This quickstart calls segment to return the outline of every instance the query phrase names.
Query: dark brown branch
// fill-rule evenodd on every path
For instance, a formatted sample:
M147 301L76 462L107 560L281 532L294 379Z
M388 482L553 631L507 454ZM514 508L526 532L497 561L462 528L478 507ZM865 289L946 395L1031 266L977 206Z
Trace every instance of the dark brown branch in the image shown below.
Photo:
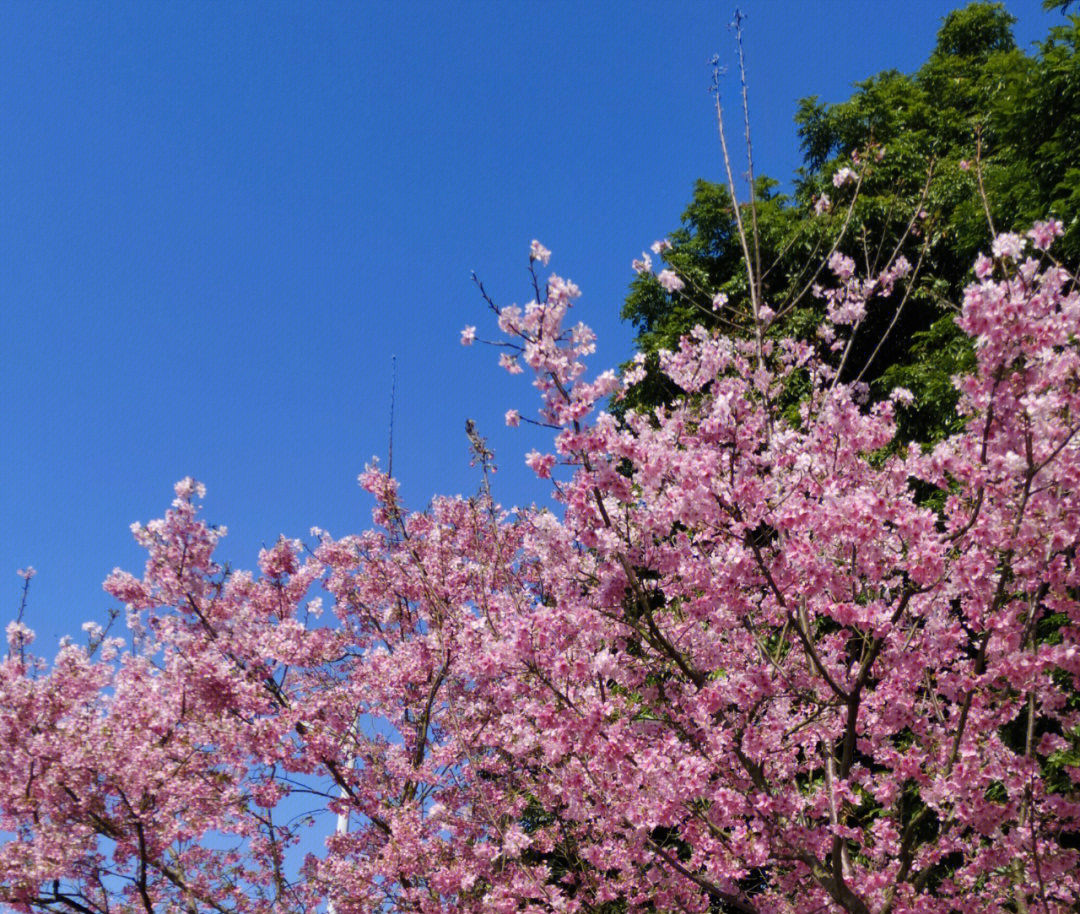
M710 881L686 868L683 864L664 850L659 844L649 837L647 843L650 849L674 870L697 885L708 894L713 901L726 904L742 914L759 914L759 909L743 898L724 891Z

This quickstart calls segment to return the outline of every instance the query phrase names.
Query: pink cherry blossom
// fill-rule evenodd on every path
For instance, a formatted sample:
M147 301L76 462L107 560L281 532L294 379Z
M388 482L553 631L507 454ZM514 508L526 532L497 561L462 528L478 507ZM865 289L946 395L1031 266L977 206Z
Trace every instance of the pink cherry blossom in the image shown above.
M500 367L503 367L509 374L522 374L523 370L517 358L508 354L504 353L500 355L499 361Z
M544 423L555 427L550 452L530 451L525 462L545 484L538 505L506 511L486 483L473 498L438 497L419 513L404 506L397 481L372 464L359 477L374 503L372 528L336 539L319 529L312 544L282 536L245 572L218 558L222 530L202 519L202 484L183 479L163 517L131 528L147 558L139 575L116 570L104 587L128 609L125 639L91 622L86 646L65 640L51 662L31 654L32 631L19 619L7 627L9 649L0 669L0 905L15 911L335 912L449 914L650 911L887 914L1071 913L1080 894L1080 717L1074 703L1080 684L1080 298L1074 278L1050 258L993 268L983 257L956 320L970 340L975 370L956 379L960 431L926 448L896 444L896 412L914 402L903 387L878 403L838 375L831 347L845 349L878 297L911 274L898 263L865 278L839 258L818 292L826 312L817 340L730 337L698 327L650 361L639 353L626 376L589 370L595 335L571 314L578 287L554 276L526 307L500 310L504 367L531 373ZM647 362L679 397L648 412L606 413L603 400L643 377ZM1031 241L1051 243L1054 228L1032 228Z
M893 389L890 395L890 400L903 406L909 406L914 402L915 398L911 391L903 387L898 387Z
M16 652L22 648L30 646L35 639L35 633L23 623L14 621L8 623L6 628L7 642L9 647L9 651Z
M530 247L530 261L538 261L546 267L549 263L551 255L551 251L545 247L536 240L532 240Z
M1026 242L1023 237L1015 233L1003 233L996 236L992 243L992 252L995 257L1004 257L1015 260L1022 256Z
M845 166L839 169L833 176L832 180L833 186L839 188L846 184L857 181L858 176L854 170L849 167Z
M549 478L551 474L551 470L555 463L555 455L549 454L543 455L534 449L526 457L526 464L536 473L539 478Z
M854 261L849 257L837 251L832 254L828 261L828 266L837 277L842 280L847 280L854 274L855 266Z
M1063 226L1060 220L1053 219L1040 222L1035 222L1028 234L1037 249L1043 251L1048 250L1056 237L1060 237L1063 233Z
M678 292L686 286L683 280L673 271L669 269L665 269L657 275L657 279L660 284L667 292L672 293Z

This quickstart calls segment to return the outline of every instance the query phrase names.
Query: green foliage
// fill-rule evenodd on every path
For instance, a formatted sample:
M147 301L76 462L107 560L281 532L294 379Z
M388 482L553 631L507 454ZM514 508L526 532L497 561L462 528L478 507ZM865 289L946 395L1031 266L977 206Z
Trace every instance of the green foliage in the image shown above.
M924 330L915 332L905 360L892 363L882 374L876 387L884 393L899 387L907 388L916 396L912 406L900 410L898 417L899 437L906 441L915 440L929 445L961 430L962 422L955 409L958 398L952 378L974 370L975 360L967 339L957 327L951 314L946 314Z
M1052 214L1063 221L1066 233L1056 249L1069 262L1080 256L1080 15L1052 29L1033 55L1018 49L1012 36L1013 19L999 3L973 3L944 17L934 51L915 74L885 71L859 83L849 100L829 106L813 96L801 100L796 115L804 160L791 195L778 193L778 182L760 177L755 189L763 300L783 315L769 333L809 338L820 322L821 306L807 289L835 242L868 275L884 267L895 250L920 268L901 311L902 287L888 299L874 299L871 313L858 332L844 375L850 380L862 373L877 397L900 385L916 394L916 405L901 417L901 436L929 443L956 429L952 375L970 369L971 355L951 319L977 254L989 248L991 230L978 184L981 175L994 231L1018 230ZM748 286L730 195L725 187L699 180L664 260L688 285L672 296L648 272L634 279L622 313L637 329L637 347L654 369L659 349L672 349L695 324L741 334L747 330ZM622 407L648 408L680 395L652 369ZM844 225L853 187L833 188L832 176L845 165L862 174L848 225ZM710 304L716 291L727 293L733 308L717 314ZM824 193L833 199L829 212L817 213L814 205ZM750 207L742 204L743 224L751 225Z

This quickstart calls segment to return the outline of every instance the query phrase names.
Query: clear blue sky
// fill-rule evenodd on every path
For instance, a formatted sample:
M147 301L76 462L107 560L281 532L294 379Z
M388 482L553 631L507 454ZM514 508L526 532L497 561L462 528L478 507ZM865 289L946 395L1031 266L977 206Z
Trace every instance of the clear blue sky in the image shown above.
M722 176L708 86L710 56L733 60L729 2L556 2L60 3L0 2L0 588L1 628L18 606L18 567L36 565L29 618L47 655L56 636L102 616L109 603L99 584L116 564L138 573L144 560L127 527L162 515L175 480L191 474L208 484L205 516L230 528L222 552L239 567L253 567L259 545L320 525L338 536L369 525L370 507L355 478L372 454L385 456L392 353L398 357L395 471L411 504L422 507L433 494L475 491L462 424L473 417L498 451L498 494L507 505L547 498L521 461L544 436L502 426L509 406L531 415L535 401L527 381L499 371L493 350L460 347L457 334L468 323L491 335L491 320L468 278L474 269L502 302L528 300L526 249L534 236L556 252L551 266L583 287L579 316L600 331L597 371L629 357L631 332L617 320L635 255L677 224L695 179ZM846 99L851 83L888 67L912 71L926 58L949 0L743 0L758 171L786 179L799 161L792 115L800 96ZM1038 0L1007 0L1022 46L1042 36L1059 15L1042 13Z

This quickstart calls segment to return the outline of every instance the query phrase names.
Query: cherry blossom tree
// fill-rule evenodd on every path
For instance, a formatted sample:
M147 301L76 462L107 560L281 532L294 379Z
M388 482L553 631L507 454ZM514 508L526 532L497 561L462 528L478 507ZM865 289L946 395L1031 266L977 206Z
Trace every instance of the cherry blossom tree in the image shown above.
M395 480L371 465L359 481L377 499L372 530L339 538L314 529L312 543L283 539L259 555L257 574L230 570L213 558L222 531L200 519L201 485L184 479L165 518L132 528L148 557L142 577L116 570L105 587L128 610L126 638L90 625L87 646L66 641L51 664L30 653L32 634L21 620L11 625L0 675L0 904L19 912L423 912L687 912L903 914L1075 911L1080 903L1080 580L1076 552L1080 528L1080 299L1075 280L1049 253L1061 225L1050 220L1025 235L1000 235L979 262L957 323L976 345L977 371L957 380L965 430L928 450L891 445L907 391L870 405L860 382L842 383L839 367L866 312L911 274L902 258L868 278L837 256L819 292L826 312L815 342L770 336L773 309L755 300L745 338L696 330L659 358L678 402L618 421L598 407L639 383L644 370L586 376L594 334L569 316L578 288L556 275L540 279L551 252L533 243L534 299L522 308L493 303L508 372L531 371L553 448L526 459L553 490L557 508L502 509L486 483L476 498L439 498L423 513L402 506ZM486 476L490 454L473 428L473 448Z

